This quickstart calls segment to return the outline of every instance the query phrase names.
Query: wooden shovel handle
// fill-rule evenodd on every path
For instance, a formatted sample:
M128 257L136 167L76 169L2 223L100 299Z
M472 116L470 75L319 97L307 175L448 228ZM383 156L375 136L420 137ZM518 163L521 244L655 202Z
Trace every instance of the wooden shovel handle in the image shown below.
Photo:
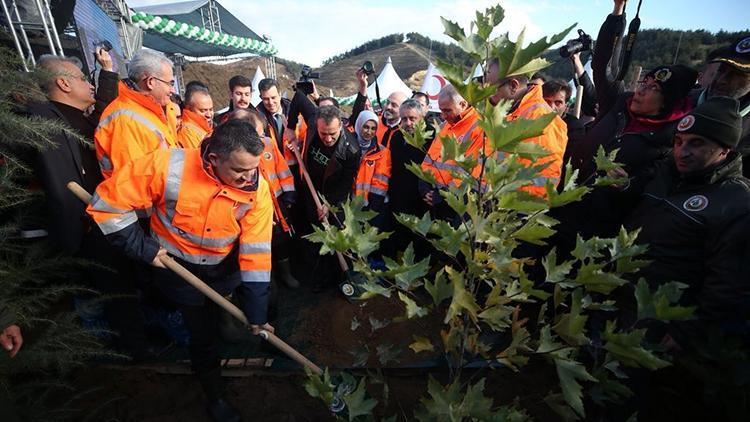
M161 257L161 262L169 269L178 275L244 324L250 326L249 322L243 312L233 304L169 256ZM305 357L274 334L266 330L261 330L259 335L288 356L305 367L309 368L312 372L319 375L323 373L321 369ZM82 201L86 203L91 203L92 196L76 182L71 181L67 185L68 189L72 192Z
M321 209L322 207L317 190L316 190L303 162L302 158L296 145L288 144L286 145L294 154L299 166L301 174L307 185L317 209ZM349 267L345 259L341 253L337 251L336 253L339 264L343 272L348 272Z

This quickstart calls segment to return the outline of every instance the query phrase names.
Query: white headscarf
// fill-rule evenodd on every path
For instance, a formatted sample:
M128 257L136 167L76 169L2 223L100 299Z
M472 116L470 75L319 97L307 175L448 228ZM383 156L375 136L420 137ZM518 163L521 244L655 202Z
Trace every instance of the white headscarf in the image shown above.
M361 131L363 126L366 122L371 120L375 122L377 127L379 123L377 115L373 112L369 110L363 110L358 116L355 125L355 131L361 148L367 148L371 144L372 140L365 141L361 136Z

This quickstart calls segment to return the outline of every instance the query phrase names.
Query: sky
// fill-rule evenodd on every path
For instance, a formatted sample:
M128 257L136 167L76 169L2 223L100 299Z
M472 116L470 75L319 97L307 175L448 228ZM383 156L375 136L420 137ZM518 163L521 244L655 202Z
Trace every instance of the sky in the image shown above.
M327 58L343 53L368 41L390 34L416 32L438 41L449 42L450 38L444 35L440 17L445 17L468 29L475 12L500 3L506 11L498 33L509 32L513 38L525 27L527 42L556 33L575 23L595 38L601 24L613 7L612 1L600 0L567 0L561 1L529 0L380 0L367 2L352 0L332 0L324 2L304 0L220 0L218 2L256 33L268 35L279 50L278 57L292 60L315 67ZM721 30L750 32L750 10L746 0L643 0L640 16L642 29L653 28L666 28L682 30L704 29L713 32ZM159 0L131 0L126 3L132 7L175 2ZM638 1L632 0L627 3L626 12L629 20L635 16ZM568 38L576 36L574 30Z

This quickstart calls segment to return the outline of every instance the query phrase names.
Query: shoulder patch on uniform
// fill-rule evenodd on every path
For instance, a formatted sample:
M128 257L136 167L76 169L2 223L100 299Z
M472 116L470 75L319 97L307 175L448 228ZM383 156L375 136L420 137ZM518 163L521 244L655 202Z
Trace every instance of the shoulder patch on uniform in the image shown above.
M748 37L738 42L735 49L737 53L743 54L749 52L750 52L750 37Z
M272 158L272 156L270 152L266 151L263 155L263 158L267 160L271 160Z
M692 115L687 115L680 120L677 127L678 131L685 131L689 129L694 125L695 121L695 117Z
M702 195L694 195L686 200L683 204L683 207L685 210L695 212L703 210L708 206L709 202L708 198Z

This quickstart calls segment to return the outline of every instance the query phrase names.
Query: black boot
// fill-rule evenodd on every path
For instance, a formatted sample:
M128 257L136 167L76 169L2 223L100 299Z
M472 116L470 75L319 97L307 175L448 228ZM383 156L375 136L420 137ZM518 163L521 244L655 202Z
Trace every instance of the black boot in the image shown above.
M291 289L297 289L300 285L299 281L293 276L291 268L290 260L287 258L275 262L274 267L276 280L279 280L284 283L287 287Z
M241 421L239 413L224 399L224 385L221 376L221 369L217 368L210 371L198 374L198 378L201 385L208 400L207 411L213 421L220 422L237 422Z

